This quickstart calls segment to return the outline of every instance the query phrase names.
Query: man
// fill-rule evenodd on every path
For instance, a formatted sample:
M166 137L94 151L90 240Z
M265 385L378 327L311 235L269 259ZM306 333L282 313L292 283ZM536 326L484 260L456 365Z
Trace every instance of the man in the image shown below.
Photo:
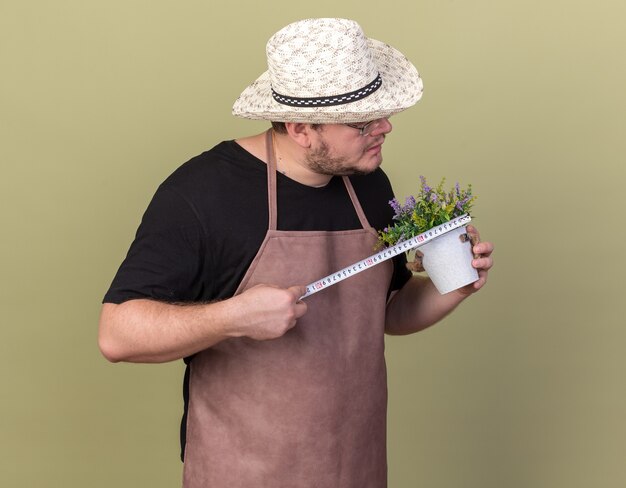
M135 239L103 302L99 339L102 352L110 361L161 362L185 358L187 362L185 415L183 425L185 487L386 487L386 376L384 358L384 333L409 334L436 323L486 282L493 247L488 241L474 245L480 280L460 290L439 296L429 279L410 275L403 256L387 261L302 301L305 285L372 254L379 229L390 224L392 189L380 167L385 136L392 130L388 117L413 105L421 97L422 83L416 69L399 51L365 36L356 22L341 19L311 19L288 25L267 42L268 71L248 87L234 104L234 115L272 121L272 131L223 143L183 165L160 186L144 216Z

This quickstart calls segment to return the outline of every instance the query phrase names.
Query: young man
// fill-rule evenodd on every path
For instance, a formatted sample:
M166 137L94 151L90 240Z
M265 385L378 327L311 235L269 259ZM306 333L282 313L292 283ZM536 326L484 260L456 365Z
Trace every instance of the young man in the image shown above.
M223 143L183 165L160 186L144 216L135 240L104 301L100 324L100 348L110 361L161 362L185 358L188 364L183 434L185 487L386 487L386 378L383 334L409 334L434 324L486 283L493 247L488 241L473 246L480 280L460 290L441 296L428 279L411 276L401 255L301 301L305 285L372 254L379 230L390 223L392 189L380 167L385 136L393 129L388 117L413 105L422 95L422 82L415 67L397 50L366 37L356 22L340 19L310 19L289 25L270 38L267 48L269 69L243 92L233 107L235 116L272 121L272 131Z

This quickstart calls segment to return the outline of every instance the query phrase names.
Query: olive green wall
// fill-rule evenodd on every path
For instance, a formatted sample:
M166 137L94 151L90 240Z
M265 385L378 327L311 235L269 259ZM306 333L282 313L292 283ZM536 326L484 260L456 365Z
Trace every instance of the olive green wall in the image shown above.
M385 167L401 198L416 191L419 174L473 184L478 196L475 225L498 246L489 286L437 327L411 337L389 339L387 348L390 382L389 441L390 487L485 488L623 487L626 483L626 369L624 320L618 308L624 294L624 231L619 221L623 198L626 91L626 6L622 0L452 0L269 2L33 0L0 0L0 206L1 218L0 485L10 487L178 487L181 467L177 455L181 365L109 365L99 354L95 340L99 303L132 238L143 211L158 183L182 162L223 139L260 131L265 125L232 118L229 109L242 88L264 70L264 45L271 34L291 21L306 17L333 16L355 18L370 36L394 44L416 64L425 81L425 94L416 107L391 119L396 128L385 146Z

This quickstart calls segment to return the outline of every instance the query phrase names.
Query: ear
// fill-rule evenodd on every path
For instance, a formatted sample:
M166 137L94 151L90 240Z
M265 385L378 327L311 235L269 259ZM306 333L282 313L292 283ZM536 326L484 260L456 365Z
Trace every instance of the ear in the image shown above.
M286 122L285 125L288 135L296 144L303 148L309 148L311 145L311 136L315 129L311 125L307 123L291 122Z

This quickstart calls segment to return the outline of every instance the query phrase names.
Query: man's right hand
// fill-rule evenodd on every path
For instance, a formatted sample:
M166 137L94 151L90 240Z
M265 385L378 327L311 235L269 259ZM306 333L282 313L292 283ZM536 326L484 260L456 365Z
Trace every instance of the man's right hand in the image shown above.
M233 307L235 307L233 312L237 318L233 317L231 334L236 337L245 336L257 340L268 340L280 337L296 325L297 320L307 312L307 305L299 299L306 293L306 286L294 286L286 289L271 285L255 285L230 300Z

